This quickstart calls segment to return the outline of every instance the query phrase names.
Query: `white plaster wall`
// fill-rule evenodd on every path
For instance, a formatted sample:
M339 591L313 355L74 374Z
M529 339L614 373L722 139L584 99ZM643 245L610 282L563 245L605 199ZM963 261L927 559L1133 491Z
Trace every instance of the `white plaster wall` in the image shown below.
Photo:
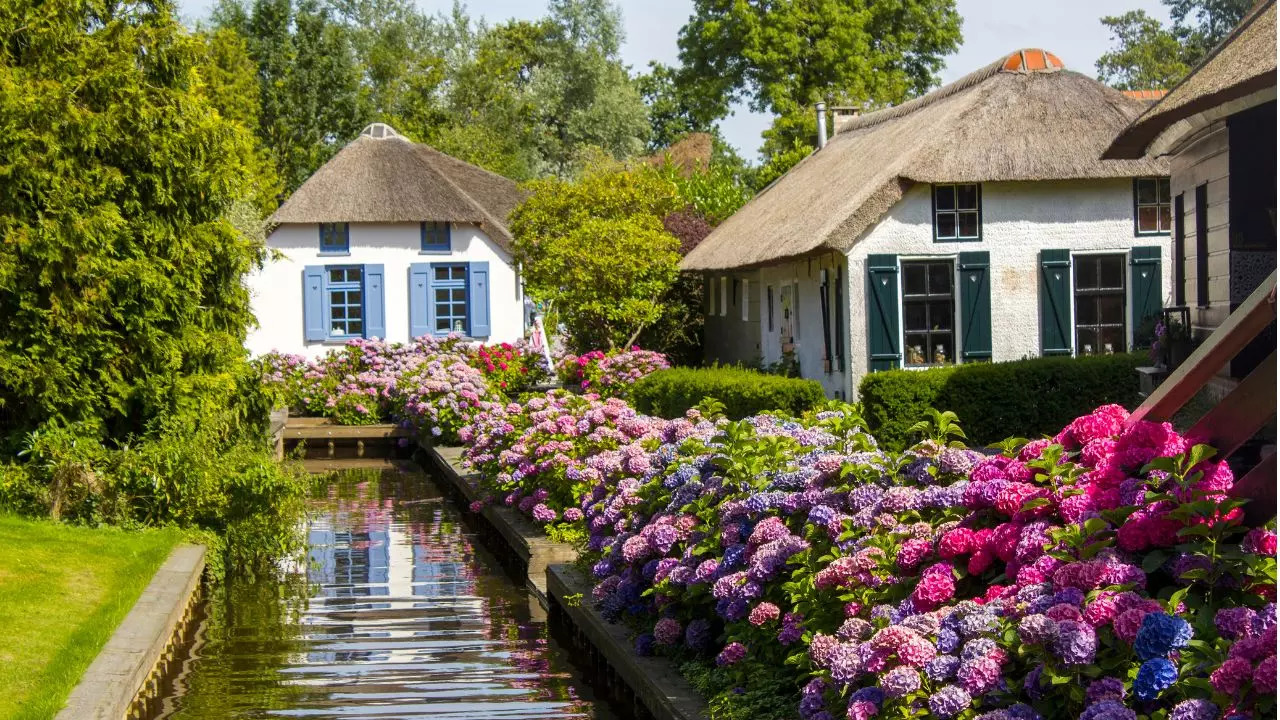
M386 339L393 342L409 341L409 266L417 262L489 262L491 342L511 342L523 337L523 301L512 259L477 226L454 225L451 232L452 253L421 253L419 223L350 223L349 255L320 254L319 249L319 230L316 224L288 224L277 227L267 239L267 247L283 256L277 260L269 260L261 270L247 277L253 311L260 326L249 333L245 344L254 356L274 350L316 357L343 342L305 342L304 337L302 289L305 265L383 264L384 268L384 292Z
M1126 251L1135 246L1161 245L1164 301L1169 306L1172 294L1172 241L1169 235L1134 236L1132 179L986 183L982 187L982 240L978 242L933 242L929 184L915 185L887 215L869 229L849 252L849 322L851 385L854 390L869 366L867 328L866 259L869 254L896 254L901 259L954 255L967 251L988 251L991 259L992 330L994 361L1007 361L1040 355L1039 298L1039 252L1044 249L1069 249L1073 252Z
M782 320L781 303L782 287L792 283L798 290L797 316L794 321L795 352L802 377L819 381L829 397L849 397L849 352L846 346L844 371L837 370L833 349L833 359L830 368L824 366L823 330L820 299L821 271L827 270L830 284L834 288L836 267L845 265L846 259L839 252L765 267L759 271L759 296L762 307L761 318L761 351L764 363L769 364L779 362L782 356L780 333ZM767 311L768 287L773 287L774 323L772 332L768 330ZM831 289L830 322L835 324L834 293ZM842 272L849 273L847 266Z

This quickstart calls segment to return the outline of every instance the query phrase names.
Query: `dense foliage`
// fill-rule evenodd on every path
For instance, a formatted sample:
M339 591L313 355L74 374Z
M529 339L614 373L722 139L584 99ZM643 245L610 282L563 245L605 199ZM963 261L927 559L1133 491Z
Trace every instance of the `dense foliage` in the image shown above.
M1254 0L1162 0L1173 22L1167 27L1143 10L1133 10L1120 15L1102 17L1101 22L1111 34L1114 47L1095 61L1100 80L1120 89L1171 89L1220 42L1225 38L1255 4Z
M1067 357L1036 358L1006 363L971 364L923 370L896 370L866 374L858 389L869 429L885 447L901 449L917 439L910 428L932 408L946 408L956 414L967 431L969 441L982 446L1013 436L1033 436L1052 432L1074 418L1101 404L1118 404L1129 407L1137 405L1139 384L1135 368L1146 363L1143 353L1073 358Z
M1275 528L1243 525L1242 500L1230 499L1232 471L1208 449L1179 436L1167 423L1129 422L1125 410L1111 404L1072 421L1053 438L1006 443L1004 453L989 456L946 442L959 434L949 414L934 414L933 437L902 453L881 450L849 406L832 405L799 418L763 415L732 423L705 407L669 421L646 416L618 401L551 394L483 412L461 433L471 462L503 503L517 507L560 539L585 541L598 583L591 598L605 617L632 627L638 654L670 654L710 698L716 717L784 717L798 710L804 720L872 716L1008 719L1267 718L1275 711Z
M631 400L641 412L667 418L682 417L687 410L709 397L721 404L726 415L736 419L769 411L777 411L798 415L824 402L825 394L820 384L812 380L784 377L739 367L713 367L709 368L676 368L651 374L635 384L630 393Z

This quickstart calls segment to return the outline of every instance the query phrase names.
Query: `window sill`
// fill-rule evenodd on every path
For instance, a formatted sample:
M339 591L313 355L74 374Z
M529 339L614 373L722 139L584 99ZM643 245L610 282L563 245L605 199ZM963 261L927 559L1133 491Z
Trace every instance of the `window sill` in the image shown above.
M448 255L452 254L451 248L440 248L438 249L421 249L418 254L421 255Z
M935 237L933 240L934 243L966 243L981 242L983 237L979 236L977 237L951 238L943 238Z
M1135 231L1135 237L1167 237L1171 236L1171 231Z
M318 254L319 257L348 257L351 255L350 251L319 251Z

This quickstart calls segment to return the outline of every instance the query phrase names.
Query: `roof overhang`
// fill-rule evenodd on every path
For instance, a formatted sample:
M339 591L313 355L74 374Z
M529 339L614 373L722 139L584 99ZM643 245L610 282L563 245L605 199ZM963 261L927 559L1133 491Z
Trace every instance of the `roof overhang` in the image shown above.
M1150 155L1157 156L1168 153L1182 139L1217 120L1275 99L1277 74L1274 69L1225 89L1203 96L1176 108L1141 119L1122 132L1103 154L1102 159L1135 159Z

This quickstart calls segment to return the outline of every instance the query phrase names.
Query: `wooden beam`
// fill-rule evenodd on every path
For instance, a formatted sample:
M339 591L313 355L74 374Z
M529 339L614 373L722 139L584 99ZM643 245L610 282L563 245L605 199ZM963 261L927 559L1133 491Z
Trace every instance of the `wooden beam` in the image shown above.
M1276 355L1274 351L1234 389L1193 426L1186 436L1211 445L1218 451L1218 457L1225 458L1234 452L1276 414Z
M1276 454L1272 451L1260 463L1235 482L1231 494L1236 497L1251 500L1244 508L1246 521L1251 526L1258 526L1276 516L1277 506L1277 474Z
M1167 420L1177 412L1251 341L1268 327L1276 318L1275 293L1277 272L1273 272L1169 377L1131 415L1128 422L1133 423L1143 420L1160 421ZM1274 403L1274 391L1271 396Z

